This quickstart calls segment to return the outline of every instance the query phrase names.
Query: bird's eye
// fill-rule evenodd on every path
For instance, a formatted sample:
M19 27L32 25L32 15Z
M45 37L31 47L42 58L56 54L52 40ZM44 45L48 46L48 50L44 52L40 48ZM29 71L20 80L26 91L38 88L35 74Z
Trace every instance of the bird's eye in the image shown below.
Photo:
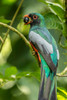
M29 22L29 18L27 17L25 17L24 20L25 23Z
M35 15L34 14L33 19L37 19L38 17L39 16Z

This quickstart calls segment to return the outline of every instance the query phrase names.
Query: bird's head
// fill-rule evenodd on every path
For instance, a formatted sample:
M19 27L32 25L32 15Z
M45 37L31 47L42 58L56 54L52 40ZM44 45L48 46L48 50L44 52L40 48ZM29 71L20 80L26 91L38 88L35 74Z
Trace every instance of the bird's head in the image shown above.
M23 19L25 24L30 24L31 26L31 27L35 25L38 26L40 26L45 25L44 18L41 14L37 13L30 13L32 14L24 15Z

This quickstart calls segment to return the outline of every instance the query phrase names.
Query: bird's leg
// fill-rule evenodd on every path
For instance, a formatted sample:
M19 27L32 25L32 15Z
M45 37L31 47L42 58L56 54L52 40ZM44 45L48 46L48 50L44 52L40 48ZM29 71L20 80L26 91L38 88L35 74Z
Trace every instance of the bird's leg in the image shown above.
M33 49L32 54L34 57L36 54L36 53Z

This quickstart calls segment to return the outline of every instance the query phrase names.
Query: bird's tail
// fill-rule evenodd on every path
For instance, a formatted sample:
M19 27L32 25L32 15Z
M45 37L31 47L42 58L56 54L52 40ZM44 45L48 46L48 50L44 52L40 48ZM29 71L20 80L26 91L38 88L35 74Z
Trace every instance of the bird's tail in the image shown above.
M51 80L50 75L47 79L46 84L44 89L45 91L44 92L43 99L41 100L57 100L56 94L56 90L55 79Z
M44 91L45 77L45 70L44 72L43 68L41 63L41 81L39 93L38 100L42 100Z
M54 80L53 78L51 89L50 94L50 100L57 100L57 92L56 85L57 87L56 82L56 78L54 76Z
M57 100L56 93L56 80L55 76L52 75L52 74L46 79L45 71L42 66L42 63L41 65L41 83L39 93L38 100Z
M43 77L41 81L43 81L41 83L41 87L40 88L38 100L57 100L56 93L56 87L55 76L53 80L51 80L50 76L48 77L46 81L45 80L45 74L43 74Z

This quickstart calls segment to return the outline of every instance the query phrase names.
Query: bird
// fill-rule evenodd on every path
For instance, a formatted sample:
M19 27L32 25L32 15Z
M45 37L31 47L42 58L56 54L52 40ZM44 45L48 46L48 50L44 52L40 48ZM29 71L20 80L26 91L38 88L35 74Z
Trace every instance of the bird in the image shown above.
M45 19L40 13L29 13L31 14L24 15L23 20L25 24L25 25L29 25L30 23L29 37L29 41L33 49L34 50L38 60L40 68L41 68L41 78L40 87L39 91L38 100L57 100L57 94L56 83L55 79L56 81L56 74L58 65L59 55L59 51L57 45L57 44L54 38L49 31L46 26Z

